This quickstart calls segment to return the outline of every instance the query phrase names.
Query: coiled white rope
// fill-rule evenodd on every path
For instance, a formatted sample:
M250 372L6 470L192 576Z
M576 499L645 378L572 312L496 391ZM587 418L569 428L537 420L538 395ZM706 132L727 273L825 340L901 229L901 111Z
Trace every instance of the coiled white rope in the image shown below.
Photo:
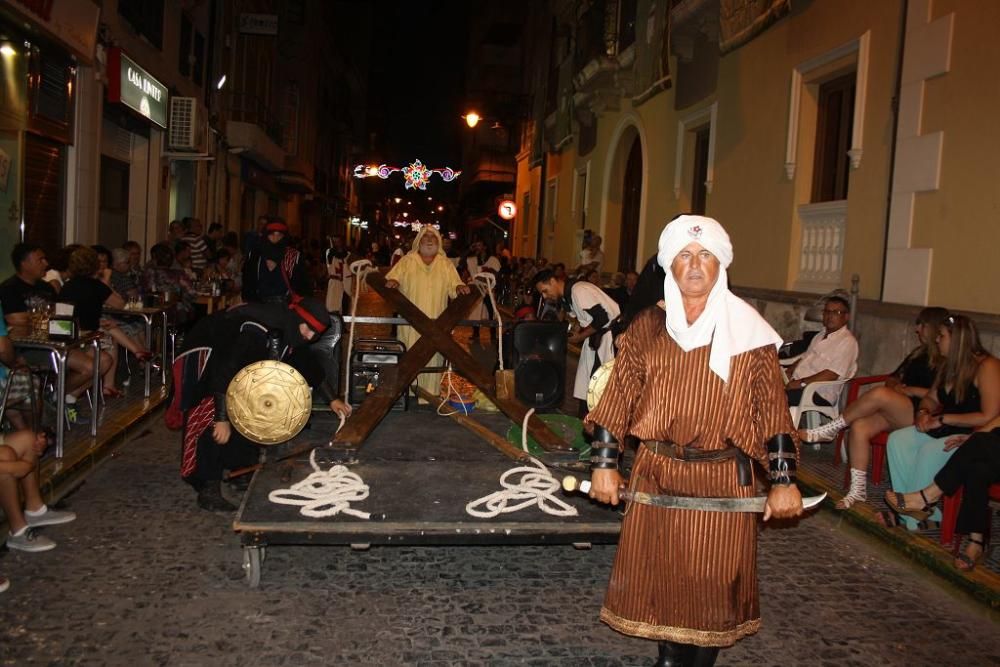
M345 383L343 401L349 403L351 360L353 341L356 325L355 321L357 306L361 292L366 285L367 274L377 270L367 258L350 263L349 269L354 278L354 287L351 302L351 323L345 359L344 377L349 379Z
M341 513L367 520L371 518L371 513L351 508L349 503L362 501L368 498L370 490L359 475L350 471L345 465L334 465L328 470L323 470L316 462L316 449L310 453L310 462L313 472L303 480L294 484L287 488L271 491L268 497L271 502L278 504L300 506L302 515L313 518L321 518L333 516ZM340 417L340 429L345 421L345 417Z
M538 459L531 457L532 466L520 466L509 469L501 475L499 482L503 489L468 503L465 511L472 516L483 518L492 518L504 513L510 513L535 505L548 515L565 517L578 515L577 509L553 494L561 488L560 483ZM534 411L533 408L527 412L522 423L522 449L527 453L527 423ZM514 483L508 479L515 475L524 475ZM478 509L483 505L486 509Z

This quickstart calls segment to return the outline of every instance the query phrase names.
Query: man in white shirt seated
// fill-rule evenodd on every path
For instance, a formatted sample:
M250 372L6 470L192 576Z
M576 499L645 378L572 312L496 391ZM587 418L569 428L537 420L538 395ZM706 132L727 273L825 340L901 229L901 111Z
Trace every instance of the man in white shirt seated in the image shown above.
M580 264L574 275L585 278L592 271L597 271L601 273L604 259L604 254L601 248L602 240L600 236L592 235L589 246L584 247L579 256Z
M848 301L838 296L831 296L826 299L823 310L824 331L819 333L814 337L805 353L789 370L790 379L786 386L789 405L797 405L800 401L804 387L811 382L828 381L853 378L857 370L858 342L847 326L850 313ZM817 404L834 405L839 397L840 387L825 387L817 391L815 398Z

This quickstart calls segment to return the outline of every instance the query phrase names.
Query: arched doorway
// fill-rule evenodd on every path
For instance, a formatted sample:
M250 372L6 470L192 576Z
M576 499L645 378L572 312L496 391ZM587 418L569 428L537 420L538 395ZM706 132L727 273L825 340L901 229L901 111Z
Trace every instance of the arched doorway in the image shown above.
M618 271L634 271L637 264L637 251L642 193L642 149L640 140L638 136L633 139L626 163L623 184L621 218L621 227L618 260Z

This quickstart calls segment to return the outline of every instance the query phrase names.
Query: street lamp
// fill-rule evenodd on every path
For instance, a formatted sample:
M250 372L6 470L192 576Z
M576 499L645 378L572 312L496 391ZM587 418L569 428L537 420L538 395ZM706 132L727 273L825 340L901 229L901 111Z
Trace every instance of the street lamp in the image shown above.
M470 111L463 116L467 124L471 128L475 128L481 119L480 115L474 111Z

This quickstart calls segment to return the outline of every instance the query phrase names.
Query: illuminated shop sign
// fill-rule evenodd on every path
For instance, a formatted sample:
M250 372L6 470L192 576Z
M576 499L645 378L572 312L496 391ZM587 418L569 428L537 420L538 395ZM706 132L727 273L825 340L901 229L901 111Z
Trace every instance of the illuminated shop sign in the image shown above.
M166 86L157 80L117 48L109 49L108 60L108 99L112 102L119 102L129 107L159 126L167 128L167 112L168 94Z

